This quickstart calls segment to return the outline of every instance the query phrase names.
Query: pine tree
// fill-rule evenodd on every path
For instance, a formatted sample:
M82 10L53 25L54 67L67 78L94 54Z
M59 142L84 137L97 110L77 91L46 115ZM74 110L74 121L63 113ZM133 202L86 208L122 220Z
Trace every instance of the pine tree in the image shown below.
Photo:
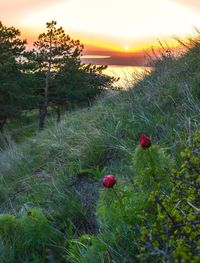
M8 119L17 118L20 114L26 107L28 98L30 96L30 92L26 86L27 82L27 78L22 71L22 59L25 49L26 41L20 39L20 31L12 27L5 27L0 21L0 131L2 132L5 124Z
M101 93L111 87L113 82L117 80L116 79L103 74L103 70L107 67L105 66L97 66L89 64L89 65L82 64L81 62L73 59L68 59L63 66L55 75L53 83L50 87L50 102L56 107L57 115L57 121L60 122L61 109L69 107L71 105L90 105L95 98Z
M79 40L74 40L69 37L69 35L66 35L62 27L56 28L57 23L55 21L51 21L46 24L47 32L40 34L37 40L34 44L34 48L29 55L29 60L32 60L32 62L35 62L35 72L41 76L42 76L41 81L43 87L40 91L43 98L43 100L39 107L40 117L39 127L40 129L44 128L44 123L48 112L49 100L49 88L53 81L55 75L59 70L65 62L67 58L73 58L73 60L80 60L80 56L83 49L83 45L81 45Z

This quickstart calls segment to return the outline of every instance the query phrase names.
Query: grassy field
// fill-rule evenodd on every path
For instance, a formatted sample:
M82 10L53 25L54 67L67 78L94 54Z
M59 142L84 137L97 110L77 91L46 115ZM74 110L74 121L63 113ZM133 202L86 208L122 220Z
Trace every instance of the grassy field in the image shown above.
M139 141L139 137L141 133L151 136L153 145L159 145L171 161L172 165L177 168L181 164L180 152L192 142L193 134L197 132L200 119L200 45L197 39L187 52L178 59L167 54L155 62L155 68L150 75L146 76L129 90L116 92L99 99L93 107L79 110L66 114L59 125L54 125L53 120L43 132L37 132L35 121L21 127L14 127L10 124L9 128L11 135L10 142L0 153L0 205L1 213L0 217L1 249L0 262L75 262L86 263L136 262L154 262L138 259L138 250L132 246L137 239L130 230L130 225L138 220L128 214L124 218L122 208L118 209L120 215L106 213L107 202L113 198L108 191L101 186L102 177L107 174L114 174L117 179L116 189L127 193L127 206L136 208L131 202L137 197L137 202L142 208L135 212L130 209L129 214L143 211L145 191L138 193L134 185L135 172L133 162L134 153ZM162 262L179 262L174 259L164 258ZM107 194L109 199L104 200Z

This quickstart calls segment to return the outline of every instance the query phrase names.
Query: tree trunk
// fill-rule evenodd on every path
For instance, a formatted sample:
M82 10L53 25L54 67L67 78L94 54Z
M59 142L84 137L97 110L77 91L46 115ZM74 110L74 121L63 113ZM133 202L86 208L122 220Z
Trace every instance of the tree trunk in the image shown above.
M42 106L40 106L39 113L40 111L39 128L39 129L43 129L44 128L45 118L47 117L47 113L49 100L49 81L51 72L52 60L52 31L51 29L49 48L49 55L48 68L46 74L45 82L44 95L44 102Z
M61 112L59 104L57 107L57 123L59 124L61 120Z
M4 126L7 120L7 117L5 116L0 116L0 133L3 134Z
M43 106L40 106L39 109L39 128L40 130L44 129L44 125L45 119L47 115L47 106L46 108L43 104Z

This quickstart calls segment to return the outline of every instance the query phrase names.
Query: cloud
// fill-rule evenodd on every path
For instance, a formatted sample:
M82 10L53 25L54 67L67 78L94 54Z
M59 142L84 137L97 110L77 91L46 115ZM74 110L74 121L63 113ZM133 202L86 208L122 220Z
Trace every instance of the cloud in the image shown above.
M22 16L36 12L39 10L44 9L51 6L56 5L63 2L70 1L70 0L25 0L0 0L1 19L6 21L9 13L9 17L13 16L13 19Z
M200 9L200 0L172 0L170 1L176 2L180 4L187 5L185 6L191 7L191 8L199 11Z
M41 8L45 6L48 6L56 4L59 2L63 2L64 0L29 0L30 1L24 0L0 0L0 4L1 10L8 10L9 7L10 9L10 11L15 10L16 7L20 12L20 9L24 10L25 9L30 9Z

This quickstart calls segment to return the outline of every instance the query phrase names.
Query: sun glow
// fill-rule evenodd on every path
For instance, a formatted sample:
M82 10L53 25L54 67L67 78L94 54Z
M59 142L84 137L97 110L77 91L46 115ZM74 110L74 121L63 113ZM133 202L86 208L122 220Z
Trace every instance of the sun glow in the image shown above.
M130 50L129 49L129 46L125 46L124 49L126 51Z
M200 25L199 9L193 9L191 3L198 0L133 0L102 0L46 0L41 1L39 0L0 0L0 10L2 22L9 26L12 25L18 28L22 31L24 37L27 37L29 43L35 40L39 33L44 32L46 21L56 20L65 30L71 36L80 39L83 44L96 47L103 49L116 50L123 52L131 52L145 49L152 46L152 43L164 38L168 40L171 36L175 35L181 37L193 33L193 27ZM180 4L187 2L188 5Z

